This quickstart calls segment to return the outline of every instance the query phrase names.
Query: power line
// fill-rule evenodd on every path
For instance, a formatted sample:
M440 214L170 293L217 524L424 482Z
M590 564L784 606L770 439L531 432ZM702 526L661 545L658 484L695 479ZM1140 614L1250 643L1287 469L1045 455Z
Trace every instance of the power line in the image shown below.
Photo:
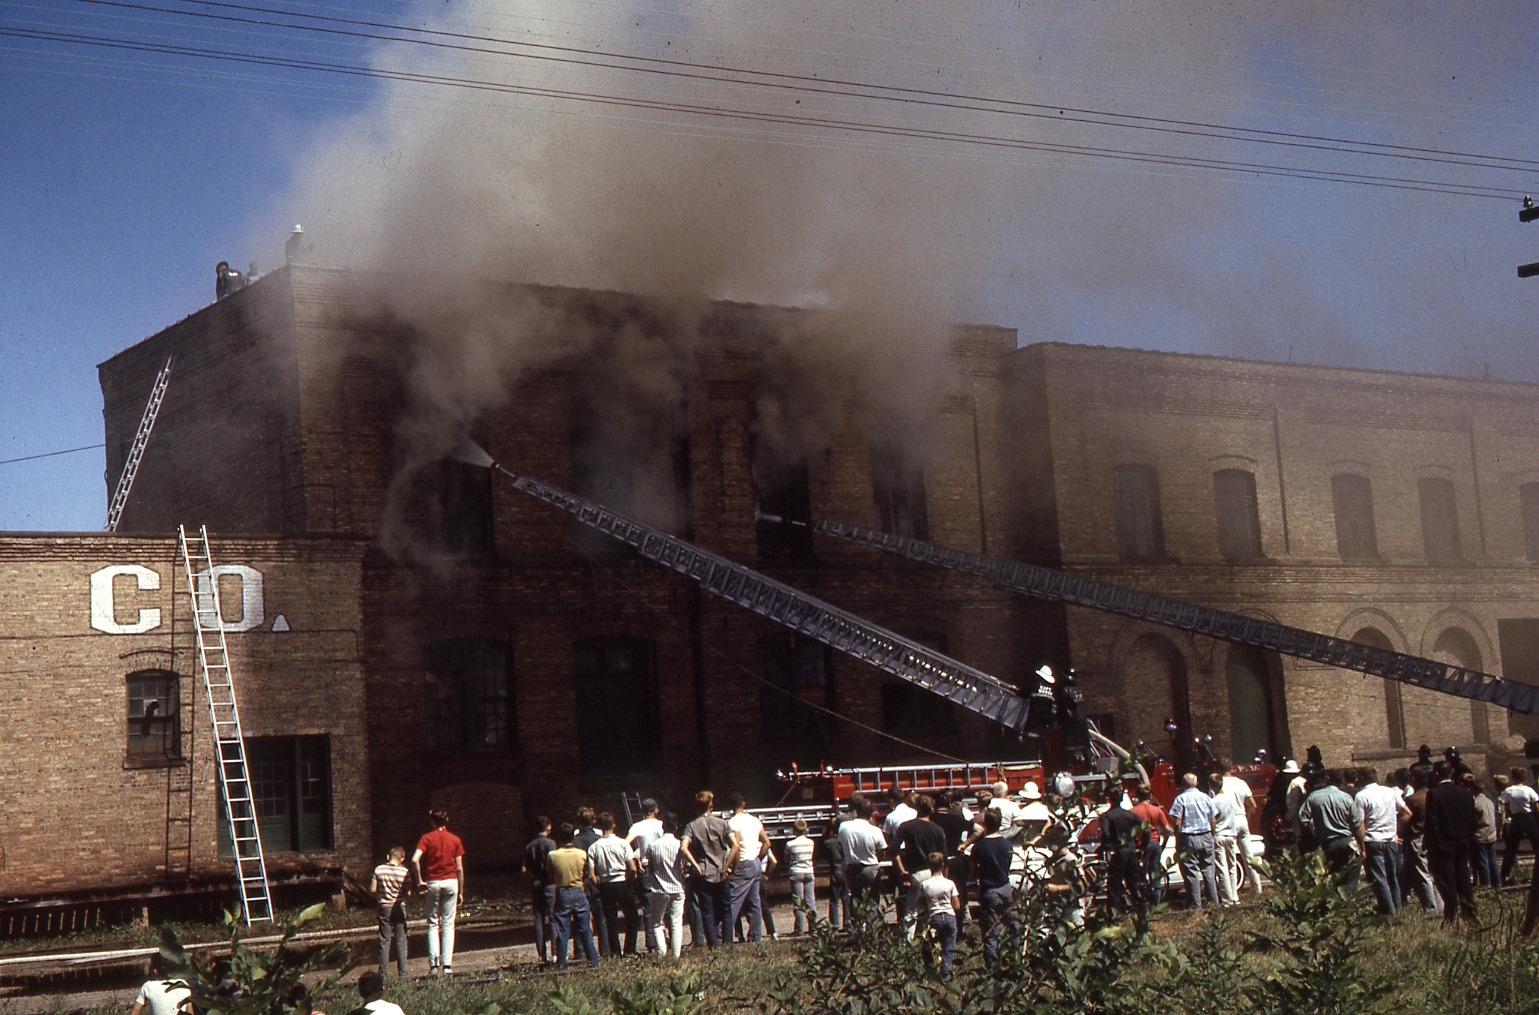
M1539 170L1539 160L1431 148L1164 117L1114 113L1096 109L946 92L935 90L674 59L457 32L211 0L183 0L199 6L323 22L352 27L333 28L179 9L122 0L77 0L81 3L197 18L283 28L499 56L518 56L485 44L566 54L559 57L522 57L603 69L687 77L722 83L770 86L838 97L892 101L968 111L1022 116L1064 123L1147 130L1173 134L1349 154L1408 159L1506 171ZM602 62L594 58L631 61L656 67L628 66ZM387 36L360 30L365 28L410 33L406 36ZM412 36L426 36L456 40L448 43ZM750 75L750 81L728 75ZM847 89L875 90L889 95Z
M92 34L19 28L0 28L0 36L317 72L638 109L654 110L714 119L729 119L1029 151L1118 160L1183 168L1351 184L1508 201L1524 191L1485 185L1348 172L1339 170L1229 160L1207 157L1026 140L1001 136L799 114L767 112L667 99L655 99L545 86L508 84L473 78L384 69L355 64L208 48L203 46L136 41ZM563 58L539 57L557 63L589 64ZM845 97L862 97L835 90L829 94ZM1472 164L1476 168L1517 168ZM613 70L628 69L604 65Z
M90 450L101 449L105 447L104 442L90 445L50 452L4 460L0 460L0 465L6 465L38 460Z

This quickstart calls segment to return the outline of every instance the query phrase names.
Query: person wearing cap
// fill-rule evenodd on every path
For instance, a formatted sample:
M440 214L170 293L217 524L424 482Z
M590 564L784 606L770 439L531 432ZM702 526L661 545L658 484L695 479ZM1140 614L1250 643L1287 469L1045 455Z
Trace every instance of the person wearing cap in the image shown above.
M1181 854L1180 867L1187 889L1190 908L1201 909L1206 899L1217 905L1219 900L1216 876L1214 831L1215 811L1211 800L1199 787L1196 773L1187 773L1182 777L1186 788L1173 801L1169 813L1177 833L1177 847Z

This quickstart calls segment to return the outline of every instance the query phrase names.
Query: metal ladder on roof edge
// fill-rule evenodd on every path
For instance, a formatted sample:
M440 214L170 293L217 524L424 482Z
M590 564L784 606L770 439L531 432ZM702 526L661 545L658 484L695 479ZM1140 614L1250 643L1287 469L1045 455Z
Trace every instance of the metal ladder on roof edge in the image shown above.
M122 473L113 494L104 531L115 532L124 509L152 430L168 387L173 358L169 356L156 378Z
M206 527L200 526L196 535L190 535L184 525L178 529L189 593L193 604L197 650L212 721L217 768L234 855L245 925L273 921L273 909L253 797L234 684L228 656L218 592L218 579L214 573Z

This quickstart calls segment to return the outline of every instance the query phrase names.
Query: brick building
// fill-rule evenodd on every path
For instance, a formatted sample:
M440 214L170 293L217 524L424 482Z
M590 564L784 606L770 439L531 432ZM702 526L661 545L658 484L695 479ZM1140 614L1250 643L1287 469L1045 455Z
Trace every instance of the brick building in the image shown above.
M828 517L918 536L965 550L1031 561L1170 596L1539 682L1539 625L1533 569L1539 548L1539 386L1018 341L1007 328L958 328L927 393L909 404L924 439L901 447L822 389L836 420L810 451L771 447L763 407L787 386L813 386L777 359L776 334L808 323L806 312L720 303L695 310L679 343L677 317L622 294L507 286L502 311L535 317L546 334L584 337L529 361L492 399L449 401L447 417L510 468L594 497L1019 685L1044 660L1078 669L1088 709L1124 740L1163 749L1167 719L1225 752L1290 754L1318 742L1331 763L1402 763L1422 741L1493 758L1522 722L1460 700L1087 611L1029 602L959 574L907 566L794 524ZM337 617L301 624L286 605L287 632L241 634L253 676L237 675L264 737L329 737L329 838L320 849L296 834L281 859L295 869L340 862L359 874L386 845L413 840L428 806L448 806L476 867L511 862L533 812L563 813L580 798L612 807L617 789L656 792L679 802L703 783L766 800L775 768L959 756L1008 757L1029 749L977 718L712 597L479 468L457 463L408 421L432 343L379 308L368 277L294 264L117 354L101 367L110 476L119 473L157 370L172 356L173 378L120 529L146 537L26 537L0 541L7 559L48 561L35 587L66 588L139 549L170 563L176 523L207 524L220 558L260 561L269 586ZM54 617L32 668L77 694L80 667L114 676L90 687L96 723L129 737L135 635L74 632L85 612ZM128 799L136 823L170 799L164 767L149 772L95 758L104 789L64 815L39 804L24 833L57 838L68 821L110 837ZM203 729L189 689L188 634L166 623L156 669L178 674L182 730ZM122 876L157 880L167 850L146 823ZM292 675L326 658L345 687L320 708ZM666 397L638 398L629 371L673 357ZM69 786L78 773L27 750L25 763L40 785ZM295 631L320 631L310 661L284 660ZM214 808L195 818L199 858L212 857ZM30 877L15 858L35 846L10 840L4 877ZM52 700L38 707L65 723L74 709ZM193 780L207 801L214 773Z
M1012 466L1020 541L1011 552L1105 581L1531 682L1539 682L1539 571L1539 387L1528 384L1050 344L1012 352L1006 384L1018 394ZM1467 756L1501 750L1512 732L1534 734L1528 719L1437 693L1080 609L1069 609L1064 618L1070 657L1085 672L1090 711L1110 714L1121 737L1163 744L1166 719L1242 757L1264 747L1276 757L1318 742L1331 764L1401 762L1420 744L1460 746Z
M618 789L654 792L681 803L702 783L766 799L775 769L945 754L1004 756L1024 749L987 722L715 598L478 468L439 458L408 472L400 422L422 352L420 335L371 310L359 279L341 271L291 265L127 350L102 366L110 475L119 471L156 370L174 356L173 378L122 522L124 530L162 531L187 518L215 532L338 533L373 541L363 563L361 656L367 685L374 846L415 838L428 805L444 805L479 862L512 862L532 812L565 812L580 798L613 808ZM802 522L826 516L917 532L954 545L985 550L1007 524L999 430L1000 374L1015 333L997 329L964 330L952 344L953 376L934 390L928 458L903 459L868 440L854 423L838 426L818 453L790 459L765 452L754 410L769 384L785 382L781 364L765 364L769 333L796 312L725 304L709 306L694 325L680 400L630 409L629 426L663 435L646 446L615 448L592 434L615 376L606 367L622 334L666 327L640 302L617 294L509 288L510 304L537 302L561 326L589 332L580 350L518 376L498 408L466 421L477 438L508 466L638 513L717 552L1013 681L1037 666L1046 648L1033 642L1035 605L955 575L906 567L813 535Z
M178 541L174 536L16 535L0 538L0 673L6 674L6 707L0 715L0 738L5 744L5 821L0 830L0 890L9 908L18 899L109 902L151 890L152 896L208 888L228 905L231 860L218 802L208 707L198 677L191 608ZM242 693L242 720L274 886L334 879L341 869L358 869L370 856L363 677L360 662L359 584L364 544L356 540L321 538L222 538L214 544L227 639Z

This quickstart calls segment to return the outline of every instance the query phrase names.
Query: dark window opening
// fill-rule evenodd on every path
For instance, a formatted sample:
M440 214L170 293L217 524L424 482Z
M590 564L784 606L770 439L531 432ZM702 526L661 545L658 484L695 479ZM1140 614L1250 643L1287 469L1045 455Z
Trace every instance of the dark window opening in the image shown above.
M1343 560L1376 560L1378 556L1371 485L1368 477L1352 474L1339 474L1332 477L1331 483L1339 554Z
M673 412L657 416L631 415L620 418L593 399L578 399L568 429L572 488L576 493L605 507L689 540L693 534L692 470L687 408L681 403ZM633 552L626 544L573 519L574 544L580 556L596 559L629 557ZM614 397L606 388L604 397Z
M1113 471L1113 490L1119 558L1127 562L1144 562L1165 559L1165 554L1158 475L1152 466L1117 466Z
M881 688L883 727L888 733L909 738L948 738L957 734L956 705L928 690L901 678L885 676ZM921 632L905 634L910 640L943 654L947 651L946 637L938 633Z
M1262 555L1262 547L1256 490L1254 475L1246 470L1226 469L1214 473L1214 492L1218 531L1218 545L1220 554L1225 560L1237 562L1258 560Z
M752 472L755 488L755 513L757 546L762 564L808 562L813 557L809 476L805 460L789 464L770 461L758 441L754 443Z
M145 671L132 674L127 678L127 760L131 763L146 764L182 758L180 720L180 677L168 671Z
M1462 559L1455 487L1451 480L1436 478L1425 478L1418 481L1421 518L1426 556L1431 563L1454 563Z
M507 752L516 745L516 726L512 685L511 648L504 642L480 639L463 639L435 643L424 648L427 747L436 753Z
M1274 655L1256 647L1235 645L1228 650L1227 673L1230 702L1232 756L1236 759L1250 759L1264 749L1273 760L1286 753L1288 748L1282 697L1280 668Z
M581 775L586 780L631 779L661 775L663 758L654 643L644 638L614 636L590 638L577 643L574 649L578 741Z
M1402 684L1386 677L1383 681L1385 699L1386 735L1388 746L1394 749L1404 749L1409 745ZM1355 633L1350 640L1384 650L1393 650L1394 647L1386 635L1376 628L1363 628Z
M1520 507L1527 560L1539 564L1539 483L1527 483L1520 486Z
M834 757L821 708L833 708L833 697L830 676L829 650L821 644L791 632L784 632L761 638L757 646L758 671L763 684L761 688L761 735L764 740L792 754L790 758L806 767Z
M903 538L928 540L927 496L922 468L910 463L902 449L891 445L873 445L870 452L877 526L883 533Z
M325 851L332 849L332 794L329 737L325 735L286 737L252 737L245 740L244 747L248 765L252 801L264 853ZM225 856L233 855L222 787L220 801L219 854Z

